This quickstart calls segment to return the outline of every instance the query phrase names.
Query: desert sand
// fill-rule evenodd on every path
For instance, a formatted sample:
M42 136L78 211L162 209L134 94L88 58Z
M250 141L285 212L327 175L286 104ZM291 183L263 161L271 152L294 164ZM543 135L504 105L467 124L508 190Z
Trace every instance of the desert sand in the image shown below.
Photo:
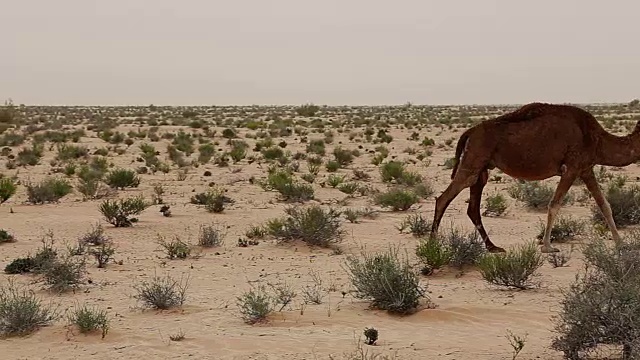
M0 156L0 171L6 176L16 176L21 183L16 194L0 207L0 227L14 235L17 241L0 245L0 267L4 267L14 259L37 251L42 237L50 230L54 235L56 248L64 249L99 222L116 246L114 261L102 270L89 258L86 279L75 291L59 294L48 292L35 275L0 275L0 285L12 280L33 290L44 302L58 304L62 313L81 303L105 308L112 322L104 340L99 334L81 334L67 323L66 316L26 336L0 340L0 359L365 359L348 355L359 347L366 352L403 359L512 359L512 350L506 337L507 331L527 336L526 345L517 359L562 359L562 354L549 348L554 335L552 318L558 310L562 292L582 269L581 252L575 251L567 267L552 268L546 261L539 272L540 287L528 290L505 290L487 284L476 270L446 268L430 276L419 275L435 308L420 307L416 313L403 316L369 308L369 301L356 299L344 265L346 256L359 253L361 246L368 252L384 251L391 245L400 247L420 269L414 252L419 239L396 228L410 214L421 214L431 221L435 198L448 184L451 170L442 165L454 154L457 136L474 122L503 113L514 107L439 107L399 106L395 107L323 108L313 117L299 116L293 107L194 107L195 116L183 117L184 108L76 108L16 107L24 132L29 123L46 128L58 123L63 130L88 129L75 145L87 147L91 154L98 148L110 148L107 158L114 168L139 169L140 143L150 143L160 152L159 159L172 165L170 173L140 174L140 187L120 190L111 195L121 199L142 193L149 200L157 183L165 188L164 203L171 205L172 217L161 216L159 204L148 207L132 227L117 228L106 222L97 207L104 199L86 200L75 190L55 204L28 205L24 182L36 182L52 174L56 148L46 145L44 155L37 165L7 169L8 156ZM148 130L150 117L161 123L156 133L206 133L199 125L189 126L194 119L218 131L210 140L219 143L215 149L228 150L222 131L239 121L253 120L266 126L278 122L307 130L307 143L301 143L301 135L273 136L274 143L287 141L286 150L304 153L309 140L325 138L324 131L334 132L324 159L331 159L334 146L361 151L352 164L336 171L350 179L355 168L369 174L372 179L359 181L381 191L389 185L380 180L380 167L373 164L371 150L384 145L391 151L387 159L405 160L408 170L417 171L435 192L406 211L395 211L373 204L369 195L349 197L335 188L320 185L330 176L323 164L314 184L315 199L305 203L337 208L372 208L378 212L374 219L362 218L358 223L342 222L346 233L340 245L343 254L298 243L281 244L267 237L254 246L238 247L237 242L250 227L282 215L289 204L280 201L276 192L266 191L252 180L265 178L269 164L254 148L258 131L237 125L238 138L248 142L247 156L256 156L252 163L245 159L221 168L212 161L188 168L186 179L178 180L178 167L166 158L169 140L134 139L132 146L108 144L90 126L106 116L118 122L114 129L123 133ZM503 216L482 218L495 244L506 248L535 239L546 212L529 210L505 192L514 180L502 173L502 181L490 180L482 197L499 192L506 195L509 207ZM236 298L253 285L275 283L286 281L299 294L289 306L270 315L265 323L247 325L239 315ZM181 308L163 311L143 309L134 297L134 286L156 275L190 278L186 301ZM200 226L213 224L226 229L224 246L200 250L187 259L169 260L157 242L158 234L196 243ZM594 106L596 116L614 133L625 134L638 118L623 105ZM211 182L228 190L226 195L235 201L219 213L208 213L204 208L189 203L190 196L207 190ZM467 189L449 206L442 225L474 229L466 214ZM312 282L310 271L320 275L324 297L321 304L304 304L299 291ZM593 199L564 205L560 213L590 222ZM372 144L364 138L365 120L376 133L384 122L393 139L389 144ZM380 332L376 346L361 345L366 327L374 327ZM633 183L640 172L635 164L622 169L607 169L616 174L626 174ZM579 237L557 245L563 251L582 242ZM30 133L23 145L9 146L13 155L31 142L35 133ZM432 153L420 162L407 148ZM298 177L307 171L306 160L300 160ZM436 141L431 147L419 144L426 136ZM571 191L579 198L584 186L575 184ZM170 335L184 333L183 341L171 341ZM413 132L420 134L418 140L408 140ZM558 177L544 181L556 185ZM323 122L324 130L312 127ZM75 175L67 179L75 185ZM197 151L188 159L197 159Z

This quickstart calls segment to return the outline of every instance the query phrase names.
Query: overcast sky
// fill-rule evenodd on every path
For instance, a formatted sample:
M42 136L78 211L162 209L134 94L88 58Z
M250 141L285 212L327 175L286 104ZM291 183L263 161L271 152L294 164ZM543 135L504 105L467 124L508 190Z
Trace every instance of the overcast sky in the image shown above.
M15 103L75 105L288 104L396 104L523 103L531 101L570 102L626 102L640 96L640 2L632 0L438 0L181 0L0 0L0 101L11 97Z

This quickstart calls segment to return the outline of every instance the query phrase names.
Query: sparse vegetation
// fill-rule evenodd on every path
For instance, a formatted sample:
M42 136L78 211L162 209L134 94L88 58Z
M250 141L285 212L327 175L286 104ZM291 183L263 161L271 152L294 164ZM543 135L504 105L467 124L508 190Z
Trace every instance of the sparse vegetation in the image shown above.
M529 243L520 246L506 253L486 254L477 261L478 268L484 280L495 285L520 289L528 289L538 285L533 282L533 278L536 274L537 270L543 265L544 259L534 243Z
M137 218L132 217L135 215L139 215L148 205L142 196L138 196L130 198L117 200L106 200L99 205L99 210L104 217L108 222L116 227L129 227L135 222L137 222Z
M0 286L0 335L5 336L20 336L29 334L41 328L49 325L58 318L57 309L50 305L44 305L41 300L37 298L34 292L20 287L11 281L7 284Z
M372 300L371 305L376 308L396 313L409 313L418 307L420 299L426 296L425 290L420 284L418 275L409 264L407 260L398 256L397 249L390 248L388 251L376 254L368 254L363 252L360 256L348 256L346 265L352 285L356 288L355 297Z
M270 221L267 226L269 234L279 240L286 242L296 240L302 241L310 245L322 247L329 247L333 246L342 240L344 233L341 227L340 212L333 209L326 210L319 206L314 205L306 207L290 207L285 210L287 216L283 218Z
M164 310L182 306L186 300L186 294L189 283L189 278L177 280L169 275L163 277L155 276L149 281L144 281L134 287L137 293L135 296L144 306L155 309Z

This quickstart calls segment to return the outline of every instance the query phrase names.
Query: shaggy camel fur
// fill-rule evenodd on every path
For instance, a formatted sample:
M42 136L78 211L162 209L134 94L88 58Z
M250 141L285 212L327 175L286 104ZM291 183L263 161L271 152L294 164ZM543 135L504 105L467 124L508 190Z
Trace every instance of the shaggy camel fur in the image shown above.
M559 174L560 180L553 197L548 206L547 222L542 243L541 251L545 253L559 251L550 244L550 233L564 197L576 179L580 177L594 198L616 242L620 240L610 207L597 182L593 169L596 164L621 167L635 162L640 159L640 120L632 133L625 136L616 136L607 132L589 112L575 106L540 103L530 103L514 111L483 122L465 131L460 137L457 145L451 183L437 199L431 236L436 236L443 215L450 202L464 189L470 186L470 197L467 214L483 239L488 250L492 252L505 252L491 242L483 226L480 213L482 191L488 180L488 171L497 167L513 178L525 180L543 180Z

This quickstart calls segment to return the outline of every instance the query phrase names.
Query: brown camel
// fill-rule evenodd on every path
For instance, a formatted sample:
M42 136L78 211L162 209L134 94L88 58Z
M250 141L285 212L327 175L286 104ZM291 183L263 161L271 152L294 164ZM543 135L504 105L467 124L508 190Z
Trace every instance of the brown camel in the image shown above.
M483 122L465 131L458 140L451 183L437 199L431 236L436 236L444 212L453 199L465 188L470 187L470 197L467 214L483 239L488 250L492 252L505 252L491 242L483 226L480 213L482 191L488 180L488 171L497 167L514 178L525 180L543 180L559 174L560 180L553 197L548 206L548 213L541 251L545 253L559 251L550 245L550 232L561 205L561 201L577 178L581 178L594 198L606 221L614 240L618 243L620 239L608 202L601 191L594 174L593 168L596 164L621 167L633 163L640 159L640 120L636 125L632 133L625 136L616 136L607 132L589 112L575 106L538 103L530 103L514 111Z

